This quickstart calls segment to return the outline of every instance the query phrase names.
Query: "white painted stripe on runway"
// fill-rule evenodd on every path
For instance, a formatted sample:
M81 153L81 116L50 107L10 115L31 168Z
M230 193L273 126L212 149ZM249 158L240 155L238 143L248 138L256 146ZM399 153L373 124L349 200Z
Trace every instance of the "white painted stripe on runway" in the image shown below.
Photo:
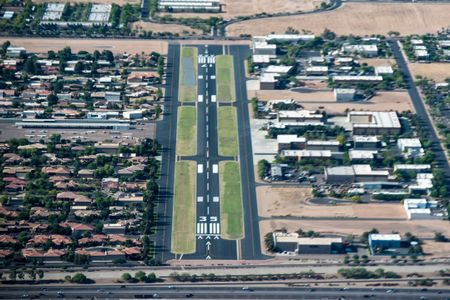
M213 164L213 173L216 174L219 172L218 165L219 164Z
M197 198L197 202L203 202L203 197L202 196L198 196Z
M197 172L200 174L204 173L203 172L203 164L198 164L198 168Z
M217 222L217 216L211 216L210 219L211 222Z
M209 191L209 181L207 184L207 191Z
M198 95L198 102L203 102L203 95Z
M216 95L211 95L211 102L216 102Z
M211 75L210 78L210 79L215 80L216 78L216 76L215 75Z
M200 233L202 232L200 232L201 226L201 224L199 223L197 223L197 231L195 232Z
M213 202L219 202L219 197L218 196L214 196L213 198Z
M207 208L207 215L209 215L210 211L209 205Z
M208 224L207 223L203 223L203 233L208 233Z
M213 223L209 223L209 233L213 233Z
M220 234L220 223L217 223L217 227L216 232L218 234Z
M199 75L198 78L199 79L203 79L203 75Z

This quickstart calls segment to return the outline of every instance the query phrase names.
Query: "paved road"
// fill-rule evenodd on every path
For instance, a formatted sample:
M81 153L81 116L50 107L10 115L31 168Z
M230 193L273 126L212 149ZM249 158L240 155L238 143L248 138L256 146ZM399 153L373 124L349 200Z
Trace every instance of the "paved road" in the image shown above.
M245 60L251 53L248 46L238 45L228 47L229 54L233 55L234 59L234 65L237 103L238 119L239 145L239 150L240 154L239 158L241 171L244 214L245 238L241 241L242 251L242 259L261 259L265 258L261 253L259 225L256 196L255 177L254 170L253 153L251 139L251 134L249 108L249 103L247 96L245 69Z
M179 45L170 44L168 53L166 77L167 75L164 105L164 119L157 124L157 140L162 146L162 159L161 170L159 202L157 207L157 211L156 248L156 260L159 262L164 262L175 257L170 253L171 243L171 228L173 201L173 190L176 148L177 105L178 90L179 58Z
M444 299L450 296L449 291L440 289L429 289L425 290L417 289L361 288L342 289L336 288L283 287L259 286L244 285L232 286L213 286L209 287L189 286L189 287L177 285L163 287L156 285L123 285L125 286L116 285L94 286L85 285L81 286L63 286L55 287L49 286L45 287L29 286L23 287L13 286L0 290L0 297L8 299L18 299L32 296L39 296L45 299L65 298L68 299L81 298L90 299L94 297L98 299L143 298L183 298L188 297L196 299L211 299L215 298L228 299L343 299L341 297L345 297L344 299L362 299L370 297L373 299Z
M421 98L408 67L404 56L397 41L392 39L388 41L389 44L393 52L398 67L406 76L406 80L408 88L408 92L417 114L420 118L422 122L422 128L427 133L428 137L432 143L435 156L435 162L445 174L445 178L450 178L450 167L444 152L445 151L432 124L432 121L427 113L425 106ZM446 186L449 186L448 181Z

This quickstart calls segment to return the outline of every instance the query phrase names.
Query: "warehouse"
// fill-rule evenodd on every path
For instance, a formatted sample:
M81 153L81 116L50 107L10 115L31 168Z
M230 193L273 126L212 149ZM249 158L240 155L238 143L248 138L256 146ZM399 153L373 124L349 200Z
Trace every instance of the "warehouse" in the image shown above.
M350 111L347 116L348 122L352 124L353 130L353 134L358 135L392 135L400 133L401 127L400 121L396 113L397 112L374 112L354 111Z
M356 90L354 89L347 89L342 88L338 88L334 89L334 91L335 101L340 102L350 101L354 100L355 94L356 94Z
M326 182L330 184L350 184L354 182L372 182L387 181L390 173L386 170L373 170L370 165L366 164L361 165L344 166L332 167L325 167L324 172Z
M273 234L274 246L281 252L285 251L288 252L295 252L298 254L337 254L343 252L343 243L342 238L314 237L301 237L296 233L292 233L274 232Z
M304 149L306 144L306 138L295 135L278 135L277 137L278 151L287 150L295 150Z

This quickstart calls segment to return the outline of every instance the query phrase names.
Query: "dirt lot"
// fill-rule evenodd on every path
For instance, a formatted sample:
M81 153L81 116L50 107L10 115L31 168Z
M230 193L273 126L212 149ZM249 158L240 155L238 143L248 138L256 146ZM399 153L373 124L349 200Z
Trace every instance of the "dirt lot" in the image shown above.
M59 0L55 1L45 0L35 0L32 2L37 3L45 3L49 2L66 3L89 3L108 4L113 4L123 5L128 3L129 4L135 5L136 4L140 4L141 0Z
M346 35L351 34L358 35L385 34L390 31L398 31L403 35L415 33L418 34L433 33L449 25L449 20L448 12L450 8L450 4L443 4L403 3L399 4L395 3L345 3L342 7L332 11L300 16L280 17L247 21L231 25L228 29L228 34L232 36L237 36L241 34L262 35L268 34L272 32L279 33L284 33L289 25L300 31L305 30L309 30L317 34L321 33L327 28L341 35Z
M406 219L406 215L401 204L397 203L382 203L364 204L344 203L333 205L321 205L312 203L308 200L311 198L311 188L299 187L289 187L263 186L257 188L258 210L261 217L284 216L324 217L370 218L385 218Z
M196 34L200 34L201 32L197 30L191 28L187 26L182 25L170 24L162 24L140 21L132 23L132 29L135 29L139 31L145 30L146 31L151 31L156 33L163 32L170 32L176 34L190 35L191 34L195 35Z
M360 110L385 111L396 111L400 112L409 110L413 112L415 111L407 92L405 91L380 92L368 102L347 102L337 103L334 98L333 91L323 91L308 93L300 93L287 90L262 90L260 91L249 92L250 96L251 97L256 95L261 101L265 101L279 99L293 99L299 101L304 108L308 110L326 109L327 113L332 114L344 114L347 109L359 111Z
M167 41L147 40L108 39L48 39L18 38L0 38L0 44L7 40L9 40L13 46L23 46L30 52L46 52L53 49L55 51L60 50L67 46L71 47L73 52L77 52L81 50L89 51L91 52L95 50L109 50L115 53L122 53L126 52L132 54L144 52L147 53L154 51L167 55L168 47Z
M446 63L432 63L428 64L418 63L409 63L409 67L411 72L416 76L420 75L420 76L435 80L437 82L441 82L450 77L450 64Z
M313 10L317 7L319 7L321 2L328 2L328 0L324 1L320 0L250 0L246 1L238 0L222 0L223 8L223 12L219 13L172 13L173 16L178 17L191 17L208 18L211 16L221 17L225 19L230 19L239 16L247 16L265 12L270 13L290 12L299 11L309 11ZM166 13L162 13L159 15L163 15Z

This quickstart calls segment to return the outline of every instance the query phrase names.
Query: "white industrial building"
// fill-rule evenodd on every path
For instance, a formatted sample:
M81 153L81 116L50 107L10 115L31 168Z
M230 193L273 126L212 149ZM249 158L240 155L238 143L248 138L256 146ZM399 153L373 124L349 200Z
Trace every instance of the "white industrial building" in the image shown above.
M398 134L401 129L401 124L396 112L382 112L360 111L349 111L347 117L347 121L352 124L353 134L358 135L381 135Z
M420 194L425 195L429 194L431 190L433 187L433 181L434 175L431 173L417 173L416 176L416 182L415 184L411 184L408 186L408 190L410 194Z
M129 119L129 120L133 119L137 119L142 118L143 112L142 110L133 110L129 111L124 111L123 114L123 118L125 119Z
M337 83L375 83L383 81L383 77L382 76L372 75L338 75L332 77L333 81Z
M403 203L405 211L409 220L416 219L433 219L437 217L432 214L432 209L437 208L437 201L429 201L423 197L419 199L403 199Z
M334 91L335 100L338 102L343 102L355 100L354 99L356 93L356 89L351 89L339 88L335 88Z
M166 11L201 11L216 12L220 12L221 8L220 1L218 0L160 0L158 6L159 10Z
M377 45L345 45L343 46L342 47L342 51L348 53L355 53L364 54L362 55L373 57L378 55L378 49Z
M394 72L391 66L376 66L374 69L376 75L392 75Z
M402 153L402 155L406 158L413 158L422 157L424 154L424 149L423 149L419 138L401 138L397 140L397 144L398 148Z
M359 165L346 166L330 167L325 167L324 171L326 183L337 184L349 184L355 182L371 182L386 181L388 180L389 172L386 170L373 170L370 165L366 164Z
M321 122L324 117L322 113L316 113L315 111L303 110L291 111L293 110L283 110L278 112L277 121L280 122Z

